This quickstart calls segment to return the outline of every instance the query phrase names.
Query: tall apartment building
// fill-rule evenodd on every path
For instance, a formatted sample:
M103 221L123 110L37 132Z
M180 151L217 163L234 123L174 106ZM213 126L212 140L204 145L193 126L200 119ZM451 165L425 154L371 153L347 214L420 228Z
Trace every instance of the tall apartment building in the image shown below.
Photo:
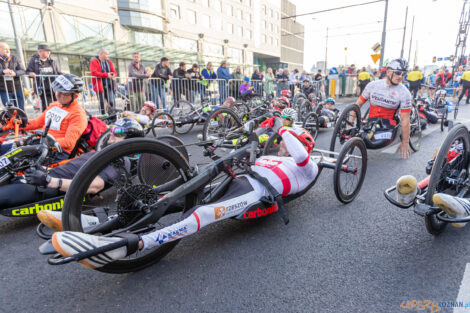
M282 61L281 19L281 0L89 0L22 0L13 5L16 27L22 43L26 61L34 54L38 43L48 43L63 70L80 75L89 74L88 65L91 58L97 55L99 48L103 47L107 49L120 74L125 75L134 50L141 53L144 65L153 66L163 56L167 56L174 67L180 61L203 64L210 60L217 66L222 59L227 59L231 67L241 65L247 74L256 66L264 69L268 66L279 67ZM0 40L8 42L14 51L15 47L12 24L6 0L0 0L0 18L3 22L0 31Z
M290 70L303 68L304 50L304 26L297 22L295 18L287 18L296 15L296 6L287 0L281 0L281 9L282 13L281 26L281 62L284 67L288 67Z

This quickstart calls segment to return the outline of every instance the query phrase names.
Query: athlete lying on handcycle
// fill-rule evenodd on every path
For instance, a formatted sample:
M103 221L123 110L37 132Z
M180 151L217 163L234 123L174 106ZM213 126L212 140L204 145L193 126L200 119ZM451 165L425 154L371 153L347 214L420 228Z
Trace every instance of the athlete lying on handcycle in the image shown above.
M131 118L136 120L140 124L144 127L148 126L152 119L157 107L155 103L151 101L145 101L139 113L135 113L130 111L126 111L122 112L121 117L124 118Z
M282 214L280 199L300 195L313 185L322 167L340 168L341 172L360 175L360 182L353 196L346 201L352 201L361 185L366 169L354 167L340 163L317 164L309 155L315 143L308 132L296 133L283 126L280 118L275 118L271 127L274 132L280 135L290 156L261 156L256 159L255 149L257 145L257 138L251 138L250 145L234 151L231 155L216 162L205 171L168 193L155 204L168 206L181 197L207 183L225 168L230 178L227 189L214 188L224 192L215 202L204 202L200 205L189 208L177 222L162 228L156 227L139 235L127 232L114 236L98 236L84 233L67 231L54 233L52 240L55 250L64 256L88 254L88 256L80 261L85 267L98 268L139 251L136 255L145 257L145 251L155 249L167 244L170 250L170 243L195 233L205 226L228 218L249 215L247 211L261 201L274 200L273 212L277 211L277 203ZM138 206L147 207L147 215L136 222L138 224L145 219L147 225L150 217L162 210L149 211L151 203L133 197L131 204L121 213L130 214ZM354 138L349 147L359 147L363 156L343 155L345 162L351 162L359 158L363 167L366 163L365 148L360 139ZM245 159L249 147L249 156L250 162L244 174L235 175L228 160L236 159L238 163ZM102 155L108 154L106 158L100 157L93 160L105 164L121 158L126 152L118 152L121 147L115 146L116 153L110 149L103 151ZM132 141L136 148L132 153L138 153L138 146L147 147L148 143L143 140ZM87 167L93 166L97 172L101 166L88 162ZM84 168L81 172L85 175L94 176ZM76 196L81 194L82 187L78 187ZM164 186L155 186L156 190L163 190ZM78 186L81 182L79 177L74 183ZM148 257L144 262L150 265ZM283 221L288 222L286 214ZM126 238L123 245L122 235ZM129 146L127 154L132 152ZM57 229L57 225L48 225ZM140 269L145 263L139 263ZM173 181L167 183L175 186ZM172 147L161 147L166 150ZM151 187L147 194L153 191ZM73 201L67 198L65 202Z
M38 214L39 219L54 219L56 212L50 211L45 212L40 210L50 207L57 210L61 208L61 199L68 190L72 180L75 175L85 162L93 156L96 152L88 152L57 167L48 172L45 168L28 169L24 175L17 176L11 183L0 187L0 206L1 214L9 216L25 216ZM111 144L119 142L127 138L139 137L143 137L143 128L133 119L126 118L116 121L113 127L107 144ZM116 173L112 167L108 167L91 183L89 190L89 194L95 194L104 188L105 184L115 179ZM59 202L60 205L51 205ZM90 216L89 220L94 218Z

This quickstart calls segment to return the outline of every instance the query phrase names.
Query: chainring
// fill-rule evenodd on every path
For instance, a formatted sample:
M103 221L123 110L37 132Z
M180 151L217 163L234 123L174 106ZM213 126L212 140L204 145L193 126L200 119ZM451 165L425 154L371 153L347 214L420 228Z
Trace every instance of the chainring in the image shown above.
M118 217L123 224L123 225L127 225L138 217L143 215L143 213L140 209L135 207L135 202L138 200L145 204L151 204L155 203L158 199L158 194L151 186L147 185L140 184L138 185L133 185L127 188L122 188L119 192L117 200L117 211Z

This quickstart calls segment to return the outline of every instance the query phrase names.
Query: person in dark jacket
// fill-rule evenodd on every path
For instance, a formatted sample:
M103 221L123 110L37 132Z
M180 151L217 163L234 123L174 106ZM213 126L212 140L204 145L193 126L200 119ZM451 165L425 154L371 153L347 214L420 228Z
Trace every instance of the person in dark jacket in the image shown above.
M23 90L20 78L20 76L25 74L25 68L19 59L15 56L10 54L10 49L7 43L3 42L0 42L0 96L3 104L5 105L9 102L24 110L24 99Z
M35 78L35 84L34 89L40 98L41 102L42 110L43 111L48 107L50 103L56 101L55 93L51 90L51 84L55 79L55 75L62 75L62 73L59 69L56 62L49 57L51 52L47 44L40 44L38 47L38 53L34 55L30 60L27 67L26 72L31 78Z
M109 107L114 109L115 105L115 96L114 92L116 87L115 80L117 73L111 60L109 60L109 52L103 48L99 50L99 54L91 60L90 65L90 71L92 76L92 83L94 91L97 93L99 100L100 104L100 108L101 114L108 113Z
M128 67L129 85L130 90L131 94L131 106L130 110L135 112L139 110L143 106L145 98L144 95L144 79L149 78L151 74L146 72L145 68L141 62L141 57L139 52L135 52L133 55L134 62L130 63Z
M173 78L175 78L171 83L173 94L174 100L176 104L181 98L181 96L183 93L188 101L189 99L189 80L190 76L187 72L186 67L186 63L184 62L180 62L178 68L173 71Z
M232 75L230 73L228 68L227 67L227 61L223 59L220 66L217 70L217 77L219 78L218 82L219 88L219 96L220 104L222 105L225 101L227 97L228 82L232 79Z
M188 74L190 79L189 88L190 96L189 100L192 104L194 102L196 94L200 85L199 81L201 80L200 72L199 69L199 65L195 63L191 66L193 67L187 71L187 75Z
M172 78L172 74L171 70L169 66L169 59L163 56L160 63L156 65L155 69L151 77L152 78L151 85L152 94L153 102L157 104L161 103L161 108L166 109L166 103L165 99L166 93L166 87L167 81ZM161 102L159 102L157 98L161 98Z

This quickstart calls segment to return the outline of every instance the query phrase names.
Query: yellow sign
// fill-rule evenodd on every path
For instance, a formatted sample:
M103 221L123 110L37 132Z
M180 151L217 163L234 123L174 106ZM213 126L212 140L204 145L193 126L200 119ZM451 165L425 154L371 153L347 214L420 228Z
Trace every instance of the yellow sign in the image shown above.
M380 59L381 55L382 54L372 54L371 56L374 63L378 63L376 62Z
M372 50L377 53L381 48L381 45L379 43L375 43L377 44L373 45Z

